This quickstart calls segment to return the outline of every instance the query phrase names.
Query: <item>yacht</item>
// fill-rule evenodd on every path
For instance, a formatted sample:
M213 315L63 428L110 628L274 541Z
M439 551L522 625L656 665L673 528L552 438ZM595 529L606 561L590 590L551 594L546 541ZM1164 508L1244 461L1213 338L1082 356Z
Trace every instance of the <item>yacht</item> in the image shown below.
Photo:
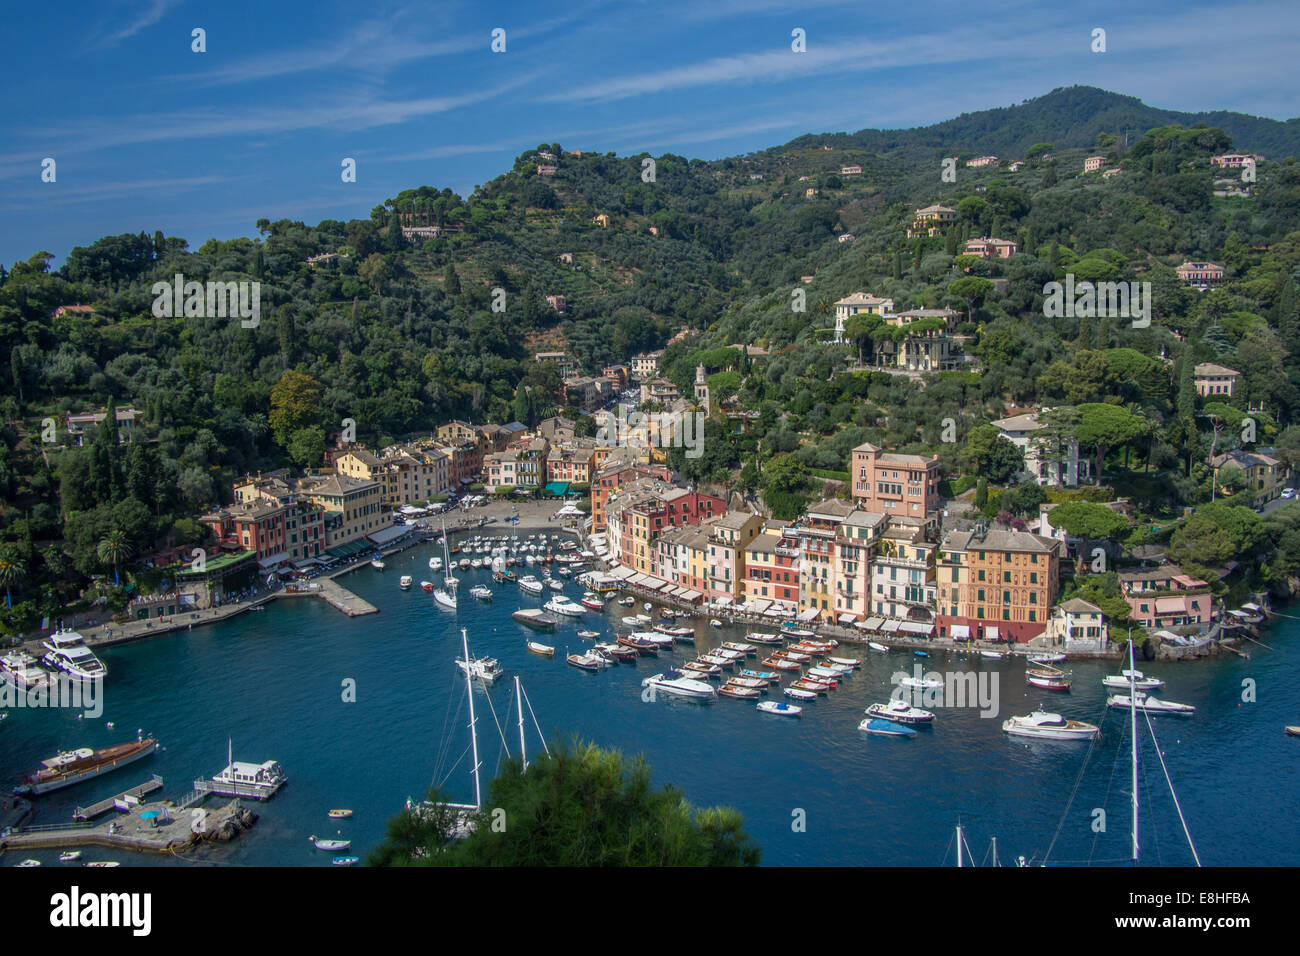
M1135 696L1137 709L1150 713L1165 713L1189 715L1195 711L1195 706L1168 701L1161 700L1138 691ZM1127 709L1131 707L1133 698L1128 695L1113 695L1108 698L1107 703L1109 707Z
M519 579L518 585L520 589L529 594L536 595L543 594L544 586L534 575L528 575Z
M570 617L579 617L585 612L582 606L570 601L567 598L559 597L545 603L544 608L548 611Z
M1103 685L1107 687L1122 689L1152 690L1162 688L1166 682L1160 679L1146 676L1140 671L1125 670L1119 675L1109 675L1103 678Z
M456 658L456 665L471 678L478 679L488 683L492 683L503 674L503 670L496 659L488 657L466 659Z
M1099 731L1097 726L1086 722L1064 719L1061 715L1037 710L1026 716L1013 716L1003 722L1003 731L1013 735L1045 739L1066 740L1087 740L1096 736Z
M452 565L447 549L446 533L444 521L443 530L444 565L448 569L444 574L444 582L443 587L435 589L433 593L435 602L441 607L448 610L457 611L458 603L456 595L457 579L450 573Z
M107 671L102 662L85 644L81 635L74 631L59 631L42 643L49 652L40 660L48 667L66 672L75 679L90 679L103 678Z
M35 688L48 688L50 675L37 665L37 660L25 652L18 650L0 657L0 675L20 691L24 691Z
M262 800L268 799L283 786L287 778L281 766L276 761L268 761L258 764L230 760L225 768L209 780L195 780L195 790L227 796L246 797Z
M642 686L658 692L695 699L711 699L717 696L717 691L711 684L684 676L679 671L670 670L654 675L642 681Z
M879 718L902 723L926 723L934 721L934 713L914 707L902 700L891 700L888 704L876 703L867 708L866 713L869 717Z

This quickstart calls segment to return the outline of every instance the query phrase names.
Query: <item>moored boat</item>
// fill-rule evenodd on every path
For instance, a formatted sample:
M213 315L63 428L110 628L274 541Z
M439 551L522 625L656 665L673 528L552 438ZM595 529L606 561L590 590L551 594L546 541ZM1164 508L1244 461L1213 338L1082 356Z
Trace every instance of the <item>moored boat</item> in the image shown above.
M553 657L556 649L552 646L529 640L525 642L527 650L540 656Z
M512 619L519 623L531 628L539 630L553 631L557 623L556 619L535 608L524 608L511 613Z
M314 834L308 838L313 842L316 849L324 851L331 851L340 852L349 849L352 841L343 839L329 839L317 838Z
M859 730L875 735L899 737L913 737L918 733L911 727L888 720L871 717L860 722Z
M875 703L866 709L867 716L903 723L928 723L934 721L934 713L909 705L906 701L895 699L886 704L882 703Z
M40 795L85 781L128 765L154 752L158 742L151 737L96 750L87 747L60 753L43 761L40 768L25 776L23 784L14 790L18 793Z
M1137 709L1150 713L1158 714L1163 713L1183 715L1189 715L1195 711L1195 706L1171 701L1161 700L1146 694L1139 692L1135 695ZM1113 695L1108 698L1107 703L1109 707L1127 709L1131 708L1133 698L1129 695Z
M691 678L675 670L668 670L662 673L654 675L642 681L642 686L657 692L694 699L710 699L717 696L717 690L709 683Z
M774 645L783 643L782 639L779 635L765 632L748 632L745 636L746 641L758 644Z
M399 587L403 590L407 590L412 586L413 580L410 575L402 575L399 580Z
M1133 671L1125 670L1119 675L1108 675L1103 678L1103 685L1110 688L1146 690L1158 689L1164 686L1165 682L1160 679L1146 676L1140 671Z
M353 813L352 809L333 809L328 812L328 816L333 819L343 819L352 817Z
M1025 716L1012 716L1002 723L1004 732L1014 735L1044 739L1067 740L1086 740L1096 736L1100 729L1095 725L1077 720L1067 720L1058 714L1036 710Z
M761 690L729 682L718 688L718 695L739 699L753 699L761 697Z
M889 647L880 643L869 641L868 646L871 650L882 653L888 653Z
M761 712L775 715L791 717L799 717L802 713L802 708L798 706L785 703L784 701L762 701L756 705L756 709Z
M791 686L783 690L784 695L799 700L815 700L818 695L815 691L805 690Z

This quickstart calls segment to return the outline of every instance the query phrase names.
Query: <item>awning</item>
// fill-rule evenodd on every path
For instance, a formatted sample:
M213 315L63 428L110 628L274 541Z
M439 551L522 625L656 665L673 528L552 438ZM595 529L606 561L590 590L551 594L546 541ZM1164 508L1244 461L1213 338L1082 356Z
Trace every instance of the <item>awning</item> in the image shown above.
M700 592L692 589L684 589L681 597L688 602L694 602L702 599L704 595Z
M781 620L787 616L787 612L779 608L774 608L763 612L763 616L768 616L778 620Z
M855 615L851 613L843 613L838 616L838 622L841 624L849 624L853 623L855 619Z
M395 525L382 529L366 536L368 540L377 546L382 546L391 542L410 533L410 527L403 525Z
M951 628L951 635L954 640L968 640L971 634L969 625L953 625Z
M287 552L281 552L258 560L258 564L259 568L264 569L270 568L290 560Z
M610 571L609 575L614 578L621 581L629 581L637 575L633 569L626 566L620 565Z
M986 640L996 641L999 637L999 627L995 626L986 626L984 632L984 636Z
M1179 598L1167 598L1165 599L1157 599L1155 603L1156 612L1160 614L1167 614L1184 612L1187 609L1183 599Z
M880 629L883 623L883 618L877 617L869 617L863 626L867 630L876 631Z
M570 484L569 482L550 482L545 485L545 491L550 494L557 496L564 496L568 491Z
M799 622L807 622L815 620L820 613L819 609L812 607L814 608L809 608L799 613L798 618Z
M723 607L732 603L732 597L728 595L722 595L715 599L714 604L719 607Z
M772 602L766 599L754 599L750 602L753 613L763 613L771 606Z
M889 633L900 631L900 622L896 620L884 620L884 622L880 629L882 632Z
M900 630L909 633L929 636L933 631L935 627L931 624L927 624L916 622L905 621L900 623Z

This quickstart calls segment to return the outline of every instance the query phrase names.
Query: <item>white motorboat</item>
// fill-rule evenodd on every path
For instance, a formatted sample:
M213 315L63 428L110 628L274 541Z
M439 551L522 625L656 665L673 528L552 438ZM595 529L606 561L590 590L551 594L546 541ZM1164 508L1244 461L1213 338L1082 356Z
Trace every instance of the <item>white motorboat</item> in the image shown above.
M410 575L403 575L399 580L399 587L403 590L407 590L412 586L413 580Z
M762 701L756 705L756 709L761 712L771 714L790 717L799 717L802 712L802 707L795 705L788 704L783 701Z
M617 601L621 606L630 607L635 606L635 600L632 596L627 596Z
M552 578L547 577L545 581L546 586L555 592L563 592L563 583Z
M1103 686L1121 689L1151 690L1163 687L1166 683L1160 679L1146 676L1142 672L1125 670L1119 675L1109 675L1103 678Z
M38 666L35 658L23 651L17 650L0 657L0 677L6 680L18 690L23 691L39 688L48 688L51 674Z
M544 608L553 613L571 617L579 617L584 613L585 609L579 605L561 596L545 603Z
M786 687L783 692L787 696L799 700L814 700L818 695L814 692L790 687Z
M1138 691L1136 695L1137 709L1150 713L1164 713L1184 715L1189 715L1195 711L1195 706L1158 699ZM1115 708L1129 709L1132 705L1132 697L1128 695L1111 695L1107 701L1108 706Z
M903 723L925 723L934 721L934 713L910 705L905 701L895 699L886 704L876 703L866 709L867 716Z
M646 601L643 605L643 609L648 612L652 611L653 605Z
M593 592L587 592L582 597L580 603L589 609L595 611L600 611L604 609L605 603L598 595Z
M1005 652L982 650L979 655L985 659L1000 660L1007 658Z
M887 646L876 642L872 642L868 641L868 646L871 650L882 653L888 653L889 649Z
M441 571L443 567L443 562L442 558L435 556L429 558L428 564L431 571Z
M911 737L916 736L916 731L909 727L892 721L872 717L868 717L859 723L859 730L875 735L895 737Z
M503 674L503 669L496 659L489 657L480 657L467 660L458 657L455 662L459 668L470 677L489 683L493 682Z
M342 851L350 848L351 844L349 840L337 839L321 839L313 835L309 838L316 848L323 851Z
M669 670L662 673L654 675L642 681L642 686L649 688L653 691L694 699L711 699L718 695L712 684L684 676L679 671Z
M78 680L90 680L102 678L106 675L106 668L100 659L85 645L83 637L77 631L58 631L41 644L49 651L40 661L48 667L63 671Z
M383 571L386 566L384 561L380 557L371 558L370 564L375 570Z
M710 626L716 628L720 628L723 626L723 622L720 620L715 618L710 620Z
M528 575L519 579L518 586L521 590L529 594L536 595L542 594L544 590L543 584L534 575Z
M826 659L833 664L852 669L856 669L860 667L862 662L857 659L852 659L828 656ZM729 645L724 643L724 647Z
M480 600L489 601L493 599L493 592L485 585L479 584L471 588L469 592L472 596Z
M1004 732L1014 735L1044 739L1067 740L1085 740L1093 738L1100 731L1097 726L1086 722L1064 719L1061 715L1037 710L1025 716L1012 716L1003 723Z
M940 679L923 677L919 678L911 676L907 676L898 681L899 686L922 690L939 689L943 687L943 683Z
M1028 658L1028 663L1049 667L1057 663L1067 660L1067 655L1060 653L1048 653L1046 654L1037 654Z
M194 786L195 790L227 796L249 797L255 799L269 799L287 782L287 776L279 764L271 759L260 764L233 761L228 745L228 765L209 780L196 780Z
M72 862L80 859L82 855L82 851L78 850L60 852L58 859L59 862Z

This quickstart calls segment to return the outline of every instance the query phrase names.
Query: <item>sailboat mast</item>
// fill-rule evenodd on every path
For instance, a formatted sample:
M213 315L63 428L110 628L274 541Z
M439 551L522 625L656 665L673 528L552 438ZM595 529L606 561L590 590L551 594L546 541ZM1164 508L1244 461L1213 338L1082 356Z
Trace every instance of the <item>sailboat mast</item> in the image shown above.
M526 746L525 739L523 715L523 704L521 688L519 678L516 674L514 678L517 699L518 719L518 723L522 768L525 772L527 768Z
M959 823L956 827L957 859L957 868L963 868L962 843L963 838L962 833L962 828Z
M997 868L998 864L996 841L996 837L992 837L992 866Z
M479 765L473 697L470 662L468 650L466 629L462 629L462 635L464 658L466 663L465 674L470 721L475 792L475 807L481 807L481 799Z
M1139 805L1138 782L1137 733L1136 714L1137 708L1134 646L1130 627L1129 634L1131 727L1132 749L1131 763L1132 785L1132 864L1137 866L1139 858Z

